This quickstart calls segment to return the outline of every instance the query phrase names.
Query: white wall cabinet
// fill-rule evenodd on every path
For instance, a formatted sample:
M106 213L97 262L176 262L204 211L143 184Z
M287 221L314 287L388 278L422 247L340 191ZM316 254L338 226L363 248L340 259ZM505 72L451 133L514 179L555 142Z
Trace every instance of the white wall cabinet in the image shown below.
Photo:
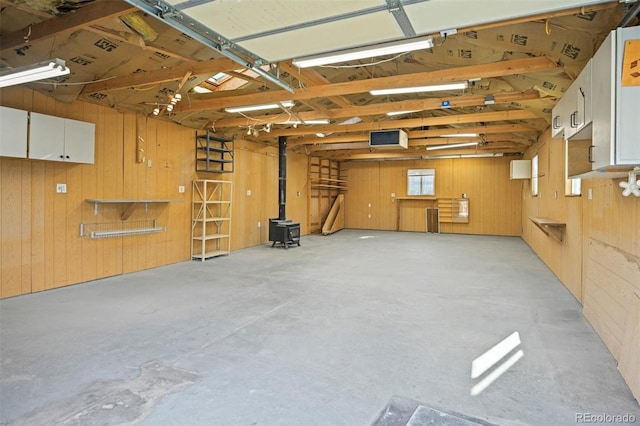
M94 163L95 135L95 124L36 113L31 113L29 154L29 158L45 160L92 164Z
M591 139L592 131L591 132L592 114L592 61L590 60L574 82L567 94L569 98L569 111L568 124L569 126L565 132L565 138L576 140Z
M512 160L510 163L510 180L519 179L531 179L531 160Z
M22 158L27 158L27 140L28 112L26 111L0 106L0 156Z
M568 119L571 112L569 111L571 107L568 96L570 88L565 94L557 103L554 107L552 113L553 120L552 121L552 138L565 138L565 130L568 126Z
M592 63L590 60L578 77L572 84L555 106L552 113L552 137L562 137L566 139L582 140L591 138L592 107Z
M609 178L626 176L628 167L640 164L640 116L638 115L637 104L640 97L640 86L623 86L622 81L625 44L627 40L640 40L640 26L613 30L598 50L591 61L592 83L592 114L591 145L576 144L573 139L569 141L569 170L581 170L581 174L574 174L569 177L602 177ZM583 166L573 167L571 162L575 162Z

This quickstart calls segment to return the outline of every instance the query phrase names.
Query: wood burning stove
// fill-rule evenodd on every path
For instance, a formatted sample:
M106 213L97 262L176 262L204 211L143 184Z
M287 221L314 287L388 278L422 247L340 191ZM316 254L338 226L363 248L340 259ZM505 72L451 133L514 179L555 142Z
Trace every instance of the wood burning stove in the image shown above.
M289 219L282 220L277 218L269 219L269 240L273 242L272 247L278 242L283 244L286 249L290 245L296 244L300 247L300 224L293 222Z
M273 241L272 248L278 243L282 243L286 249L291 245L296 244L300 247L300 224L289 219L286 219L285 209L286 205L286 137L282 136L278 138L279 146L279 214L278 218L273 218L269 219L269 241Z

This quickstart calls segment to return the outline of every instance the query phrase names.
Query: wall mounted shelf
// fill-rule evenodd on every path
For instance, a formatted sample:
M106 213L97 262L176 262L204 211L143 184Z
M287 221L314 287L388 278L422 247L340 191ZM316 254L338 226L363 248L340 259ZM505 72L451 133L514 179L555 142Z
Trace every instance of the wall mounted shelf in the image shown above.
M233 173L234 169L234 140L215 136L208 130L202 134L196 133L196 172Z
M181 202L184 200L172 199L85 199L86 202L94 204L94 215L98 216L99 204L120 204L125 206L125 207L121 215L121 220L127 220L135 210L138 205L144 204L145 212L148 212L148 208L149 204L160 203Z
M545 235L554 237L559 241L563 241L563 234L567 224L552 219L540 217L528 217Z

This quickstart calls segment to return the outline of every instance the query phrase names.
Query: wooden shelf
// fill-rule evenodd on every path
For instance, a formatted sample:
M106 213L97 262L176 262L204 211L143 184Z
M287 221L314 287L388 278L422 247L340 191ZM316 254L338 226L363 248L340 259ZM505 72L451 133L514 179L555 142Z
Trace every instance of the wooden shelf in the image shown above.
M224 238L228 238L230 236L227 234L208 234L210 235L200 236L194 236L193 239L202 241L203 240L212 240Z
M148 212L148 204L166 203L177 202L181 202L184 200L174 199L85 199L86 202L94 204L94 215L98 216L98 206L101 204L121 204L126 206L121 215L121 220L127 220L131 216L138 204L145 204L145 212Z
M229 255L230 251L220 250L213 250L215 251L210 251L202 253L194 253L193 257L199 259L203 260L219 256L228 255Z
M560 222L556 220L551 219L542 217L528 217L545 235L554 237L559 241L563 241L563 234L566 227L566 223Z

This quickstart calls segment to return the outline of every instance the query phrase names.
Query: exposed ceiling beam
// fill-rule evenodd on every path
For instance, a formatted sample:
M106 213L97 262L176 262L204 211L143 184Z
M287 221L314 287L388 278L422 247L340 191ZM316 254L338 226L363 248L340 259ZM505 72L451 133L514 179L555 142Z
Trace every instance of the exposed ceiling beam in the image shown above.
M179 80L187 73L194 75L214 74L218 72L226 72L238 68L238 64L230 59L226 58L218 58L206 61L194 62L176 66L166 69L154 70L127 75L85 85L79 95L85 95L98 92L102 93L117 90L138 86L156 84L170 81Z
M428 130L408 131L408 140L420 138L438 137L442 135L461 133L496 134L520 132L518 133L538 133L537 130L529 126L521 124L508 124L504 125L491 125L467 127L455 128L448 128ZM356 142L368 141L370 135L366 134L353 135L349 134L347 135L339 135L322 138L315 137L291 138L287 141L288 146L307 145L320 144L324 145L331 144L340 144Z
M326 84L330 84L330 81L313 69L301 69L294 66L290 61L286 61L279 64L282 71L288 72L302 83L309 86ZM337 105L343 107L349 107L353 105L345 98L338 96L333 96L328 98L330 100Z
M449 100L452 108L458 108L484 105L485 95L462 95L456 97L424 99L382 103L363 106L353 106L329 110L329 115L322 116L314 112L298 112L299 117L304 120L323 118L342 118L358 116L363 117L373 115L380 115L395 111L420 111L441 109L442 101ZM541 99L540 93L534 89L521 92L500 93L493 95L496 104L527 101ZM217 120L215 125L218 129L245 125L252 120L246 117ZM265 124L269 123L276 124L283 121L282 114L266 116L257 116L255 120Z
M208 95L204 94L195 99L206 99L192 101L190 105L181 105L180 112L218 109L229 107L282 101L287 100L297 100L336 96L367 92L371 90L393 87L408 87L436 83L467 80L477 78L485 78L562 69L546 56L518 59L425 72L338 83L318 85L302 89L295 89L293 94L283 90L241 95L218 96L207 100Z
M309 135L307 134L338 132L358 132L374 130L401 129L428 126L460 124L489 122L511 120L520 120L543 119L533 112L525 110L510 110L506 111L474 113L400 120L353 124L349 125L332 125L314 126L311 128L294 128L278 130L272 130L268 137Z
M133 6L118 0L96 0L96 1L73 12L30 25L20 30L0 36L0 52L21 47L30 43L46 39L52 38L66 32L72 31L90 26L106 19L119 16L138 10Z

